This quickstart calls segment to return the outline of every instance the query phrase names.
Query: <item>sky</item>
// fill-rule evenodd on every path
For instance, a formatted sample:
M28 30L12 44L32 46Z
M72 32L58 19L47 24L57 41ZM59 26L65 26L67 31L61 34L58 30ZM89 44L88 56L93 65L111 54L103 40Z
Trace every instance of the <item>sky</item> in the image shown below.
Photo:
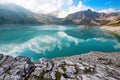
M33 12L43 14L51 14L61 18L65 17L69 14L74 13L78 11L80 11L90 9L94 11L103 12L107 13L120 11L120 0L0 0L1 5L2 4L6 4L13 3L21 6L32 11Z

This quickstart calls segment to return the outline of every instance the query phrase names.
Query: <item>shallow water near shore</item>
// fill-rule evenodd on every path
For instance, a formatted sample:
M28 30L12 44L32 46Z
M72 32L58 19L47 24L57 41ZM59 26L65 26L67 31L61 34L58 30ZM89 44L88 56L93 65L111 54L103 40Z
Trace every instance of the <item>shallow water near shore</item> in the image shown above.
M51 59L57 57L62 57L75 55L82 54L92 51L109 52L120 52L120 42L119 38L115 35L99 28L97 27L91 27L75 26L70 25L68 26L48 25L42 26L20 26L16 25L18 26L0 26L0 54L10 55L14 57L19 56L24 56L28 57L33 61L37 61L42 57L48 58Z

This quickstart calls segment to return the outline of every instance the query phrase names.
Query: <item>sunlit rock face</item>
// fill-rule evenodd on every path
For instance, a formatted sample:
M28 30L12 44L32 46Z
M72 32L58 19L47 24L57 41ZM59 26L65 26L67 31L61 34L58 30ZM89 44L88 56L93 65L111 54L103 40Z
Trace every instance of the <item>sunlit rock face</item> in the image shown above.
M0 54L0 79L3 80L9 79L14 80L69 80L67 79L72 80L88 80L107 80L105 79L112 80L119 80L120 78L120 55L119 55L120 53L108 53L94 52L90 52L90 53L74 56L61 58L57 58L50 60L45 58L41 58L38 62L30 62L32 61L28 58L22 57L17 57L15 58L8 56Z

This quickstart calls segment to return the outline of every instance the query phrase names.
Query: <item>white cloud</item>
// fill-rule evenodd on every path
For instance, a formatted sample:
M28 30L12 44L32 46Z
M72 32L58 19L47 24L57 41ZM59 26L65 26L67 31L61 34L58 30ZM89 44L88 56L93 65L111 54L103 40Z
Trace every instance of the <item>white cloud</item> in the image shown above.
M78 45L79 42L78 39L68 35L64 32L56 32L58 33L52 36L50 35L42 35L35 37L34 38L29 40L29 41L19 44L15 43L17 44L12 43L10 44L6 44L0 45L3 47L0 47L0 53L7 55L18 56L16 55L23 52L27 49L29 49L31 51L36 52L34 53L44 54L46 50L47 51L51 51L54 50L55 47L59 47L57 48L62 49L62 47L68 47L72 44L69 43L74 42L76 46L77 45ZM64 39L64 43L63 41Z
M81 11L89 9L93 10L95 10L91 8L82 4L82 1L79 1L79 4L76 6L72 5L69 7L67 11L61 11L58 16L59 17L65 17L69 14L74 13L78 11Z
M118 12L114 9L110 8L106 9L105 9L98 11L100 12L109 13L114 12Z
M92 40L103 42L102 44L103 44L109 40L103 38L99 38L87 39L86 40L73 37L69 35L64 32L56 32L58 33L51 36L52 35L40 35L33 38L23 43L19 44L15 43L5 44L1 44L0 48L0 52L1 54L14 56L14 57L18 55L16 54L24 54L25 51L28 50L32 51L39 54L45 54L46 51L50 51L49 52L53 51L55 47L59 48L60 50L64 47L68 47L72 44L70 43L74 43L76 46L80 44L80 43L84 43L88 42ZM120 48L120 44L117 44L114 46L115 48L116 49ZM110 41L112 41L111 39Z
M61 18L65 17L69 14L79 11L90 9L94 10L95 11L94 9L85 5L83 5L82 0L79 0L79 1L78 5L75 6L73 2L73 0L0 0L0 3L4 3L2 4L9 3L14 3L21 6L26 8L34 12L44 14L51 14ZM120 10L116 10L111 8L107 9L104 9L97 12L101 12L108 13L115 12L119 12ZM112 2L108 2L105 4L109 4Z
M5 3L3 4L8 3L14 3L18 5L22 6L34 12L45 14L51 14L55 15L59 17L65 17L66 15L77 11L89 9L87 8L90 8L82 4L82 1L80 0L78 5L76 6L73 5L73 0L0 0L0 3Z
M120 43L118 42L115 43L117 44L113 47L116 49L120 49Z

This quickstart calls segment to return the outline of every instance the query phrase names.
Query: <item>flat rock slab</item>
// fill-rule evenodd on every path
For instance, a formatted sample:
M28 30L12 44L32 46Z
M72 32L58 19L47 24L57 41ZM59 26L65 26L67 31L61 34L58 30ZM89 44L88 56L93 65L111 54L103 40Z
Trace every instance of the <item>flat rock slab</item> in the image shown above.
M0 54L0 80L120 80L120 53L110 53L94 52L90 52L90 53L73 56L70 57L56 58L50 60L45 58L41 58L38 62L31 62L31 60L29 58L23 57L18 56L20 57L13 58L13 57Z

